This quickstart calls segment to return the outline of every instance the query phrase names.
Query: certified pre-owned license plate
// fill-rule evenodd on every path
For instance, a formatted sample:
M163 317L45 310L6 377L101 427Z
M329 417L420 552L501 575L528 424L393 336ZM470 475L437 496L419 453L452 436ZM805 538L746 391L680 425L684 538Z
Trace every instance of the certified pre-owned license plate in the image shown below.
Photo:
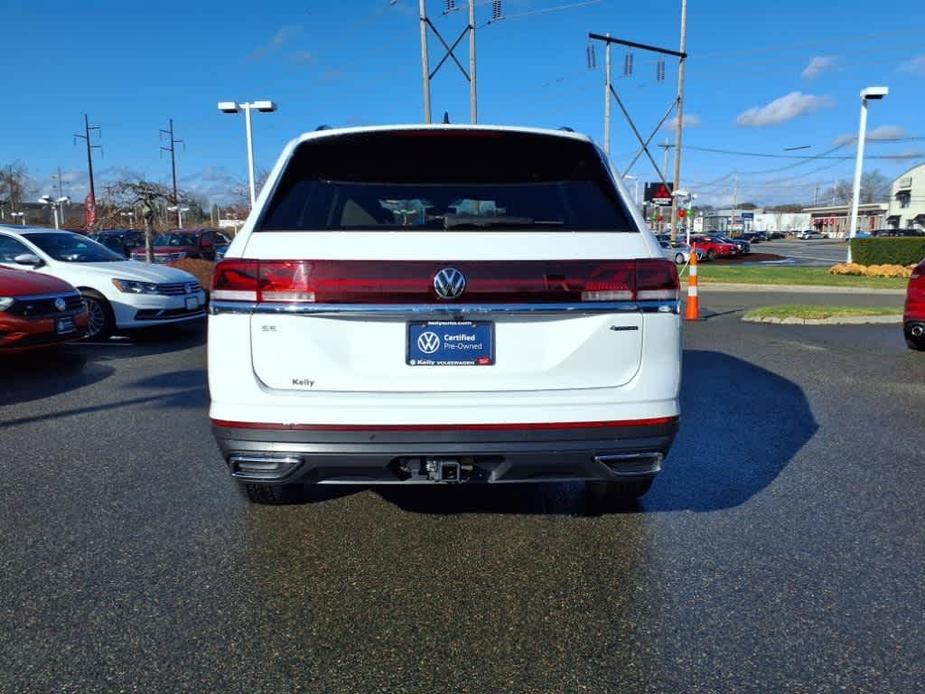
M76 325L73 317L63 317L56 320L56 330L57 334L68 334L76 331Z
M414 366L485 366L494 364L494 323L463 321L429 321L408 323L407 364Z

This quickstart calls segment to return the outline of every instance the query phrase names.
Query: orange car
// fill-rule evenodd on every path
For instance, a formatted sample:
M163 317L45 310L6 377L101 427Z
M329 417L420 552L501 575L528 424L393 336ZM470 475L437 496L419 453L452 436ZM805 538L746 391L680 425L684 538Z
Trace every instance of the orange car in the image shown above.
M87 332L88 316L86 307L78 291L62 280L42 274L0 267L0 355L29 350L82 338Z

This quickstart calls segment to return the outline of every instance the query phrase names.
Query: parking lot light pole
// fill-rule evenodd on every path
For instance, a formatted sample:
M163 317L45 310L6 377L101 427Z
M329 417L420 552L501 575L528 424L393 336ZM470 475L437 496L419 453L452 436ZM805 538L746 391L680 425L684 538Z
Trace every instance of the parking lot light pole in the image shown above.
M174 205L175 206L170 206L166 209L171 212L176 212L178 216L178 228L181 229L183 228L183 213L188 211L191 209L189 207Z
M852 199L849 220L847 262L852 263L851 240L855 237L858 218L859 197L860 193L868 110L868 100L880 100L889 94L889 88L884 86L878 87L867 87L860 92L861 104L855 169L852 190Z
M269 113L278 110L275 102L267 100L240 103L234 102L219 102L217 106L221 112L232 114L244 110L248 169L250 207L254 207L256 200L256 188L251 111L255 109L260 112Z
M25 217L25 213L21 211L19 212L11 212L11 217L15 218L19 217L21 221L21 225L24 226L26 225Z

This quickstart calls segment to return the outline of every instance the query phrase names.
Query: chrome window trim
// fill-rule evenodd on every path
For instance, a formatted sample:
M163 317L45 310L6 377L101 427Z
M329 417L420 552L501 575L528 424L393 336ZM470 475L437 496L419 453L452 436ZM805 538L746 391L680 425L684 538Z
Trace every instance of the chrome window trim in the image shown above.
M307 315L374 316L485 315L497 314L508 315L586 315L604 313L626 313L635 312L680 314L680 304L678 300L555 303L470 304L323 304L301 303L264 303L211 300L209 308L210 314L274 314Z

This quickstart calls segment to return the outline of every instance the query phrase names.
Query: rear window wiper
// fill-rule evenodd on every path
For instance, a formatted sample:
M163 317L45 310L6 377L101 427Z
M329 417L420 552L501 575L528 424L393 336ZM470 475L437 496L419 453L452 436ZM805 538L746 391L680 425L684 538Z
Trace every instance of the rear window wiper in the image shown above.
M560 220L535 220L530 218L513 216L453 215L447 215L443 216L444 228L448 230L453 229L509 229L564 226L564 222Z

